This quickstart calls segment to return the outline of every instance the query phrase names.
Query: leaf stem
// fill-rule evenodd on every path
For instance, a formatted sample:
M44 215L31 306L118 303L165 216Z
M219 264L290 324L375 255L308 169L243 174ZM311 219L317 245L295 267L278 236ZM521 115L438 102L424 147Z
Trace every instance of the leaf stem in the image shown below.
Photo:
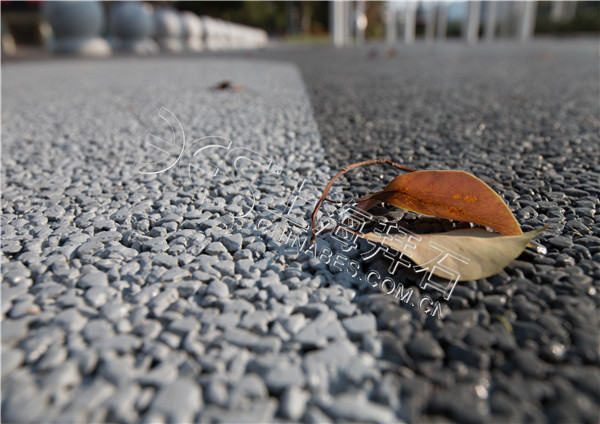
M366 166L376 164L386 164L407 172L413 172L417 170L399 165L387 159L382 158L378 159L360 162L345 167L340 171L329 181L311 216L311 227L312 231L311 238L311 244L314 243L316 237L315 232L316 218L319 210L325 200L331 201L326 198L334 182L342 175L349 171L358 167Z

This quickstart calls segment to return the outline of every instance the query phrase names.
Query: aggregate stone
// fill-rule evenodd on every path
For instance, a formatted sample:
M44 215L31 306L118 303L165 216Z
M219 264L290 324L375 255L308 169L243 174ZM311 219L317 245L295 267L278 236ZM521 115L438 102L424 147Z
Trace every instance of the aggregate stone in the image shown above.
M169 282L178 281L188 277L191 275L189 271L185 269L176 267L170 269L164 273L160 277L161 282Z
M146 234L150 237L165 237L167 234L167 229L162 227L154 227Z
M305 305L308 303L308 294L306 290L299 289L297 290L292 290L284 294L281 301L285 304L297 307Z
M483 418L486 411L482 401L476 395L475 389L471 387L462 385L451 391L445 391L432 398L429 407L439 413L445 413L454 419L460 422L478 422Z
M549 239L548 242L551 246L562 249L562 248L566 248L571 247L572 243L572 240L567 237L563 236L558 236Z
M234 263L233 261L229 260L224 260L218 262L213 265L213 268L219 272L223 276L234 276L237 270L239 262Z
M310 397L309 393L300 389L298 386L289 386L284 392L280 402L280 411L282 415L294 421L298 421L304 413L307 402Z
M104 231L96 234L91 238L91 241L95 241L103 243L105 243L113 241L120 241L122 238L122 234L116 231Z
M104 402L114 394L115 388L103 379L95 379L87 385L83 386L80 391L75 392L67 408L73 411L86 411L88 407L92 410L96 410Z
M242 319L239 325L243 328L263 334L268 332L268 326L272 319L272 313L268 311L257 311L251 312L245 314Z
M227 251L226 247L220 242L212 242L203 250L209 255L218 255Z
M266 245L262 242L258 241L260 242L253 242L247 245L246 248L251 251L258 255L259 255L266 252Z
M431 335L424 334L416 337L408 344L407 349L408 353L415 359L438 359L443 358L444 352L438 343Z
M90 272L81 276L77 284L78 287L85 289L96 286L108 286L108 278L106 274L102 272L94 271L96 272Z
M160 253L158 254L153 256L152 261L158 265L163 266L169 268L176 267L177 265L177 258L173 256L169 255L165 253Z
M145 241L142 244L142 250L148 250L152 252L163 252L169 249L169 246L164 237L160 236L159 237L155 237Z
M271 398L263 400L257 400L248 404L242 409L229 410L216 413L213 419L211 420L228 423L238 423L255 422L260 423L273 421L274 415L277 409L277 402ZM207 416L211 416L210 412L207 412Z
M547 367L543 362L539 360L537 356L533 351L529 350L522 350L515 352L514 360L517 366L525 375L537 377L542 378L546 375Z
M99 308L105 304L110 296L116 294L116 291L110 287L95 286L86 290L85 294L84 296L89 305L95 308Z
M69 358L69 359L58 365L47 374L41 384L42 388L53 390L70 386L75 386L81 383L82 377L81 378L80 368L75 360Z
M315 406L309 406L305 414L305 418L306 422L313 424L326 424L333 423L332 419L327 415L320 409Z
M195 318L191 317L187 317L182 319L172 321L169 325L169 330L172 332L182 336L186 334L195 332L200 329L200 324Z
M11 262L13 263L3 264L3 280L8 282L11 284L18 284L22 282L30 276L31 274L30 270L21 262ZM4 245L3 250L4 252Z
M168 332L162 332L159 338L158 339L172 349L177 349L181 343L181 336Z
M206 294L215 296L219 298L225 298L229 296L229 289L227 285L221 281L213 280L209 285L206 291Z
M275 322L272 326L270 332L273 335L285 342L289 341L291 339L291 335L287 332L286 331L279 322Z
M4 420L8 422L35 422L41 419L45 411L45 406L47 403L47 396L37 391L32 390L27 393L22 393L17 396L11 396L3 402L2 409L2 415Z
M76 250L77 254L80 258L89 255L94 255L102 250L104 246L101 242L95 241L89 241L80 245Z
M216 379L212 379L209 384L207 388L203 391L206 402L216 405L221 406L225 406L228 399L228 393L226 384Z
M286 317L282 317L278 318L278 320L286 331L291 334L295 334L305 325L306 319L304 315L297 313Z
M139 376L137 380L142 386L152 386L158 388L166 386L175 381L178 375L177 365L167 363L163 363L146 373Z
M132 335L126 334L120 334L110 338L106 338L102 340L96 344L100 349L104 349L117 352L122 354L125 353L130 353L135 350L139 348L142 342L138 337Z
M249 373L241 377L232 388L229 401L227 406L232 409L236 409L244 405L248 400L255 401L255 400L267 397L268 391L262 379L255 374Z
M159 294L152 298L152 299L148 304L153 314L158 317L162 315L170 305L178 299L178 291L173 288L167 288Z
M82 333L86 340L91 343L95 341L109 338L113 336L114 334L113 326L108 322L104 320L96 319L89 321L83 330Z
M300 365L295 363L291 363L287 360L279 358L274 361L272 366L264 371L263 376L269 390L278 393L288 387L303 387L305 383L305 377Z
M489 329L485 329L480 327L473 327L467 330L467 334L465 337L464 341L469 345L481 348L487 348L491 346L495 343L496 339L493 333Z
M56 327L48 328L42 327L31 333L27 339L20 344L26 354L26 363L32 363L38 360L47 350L50 346L56 343L61 343L64 339L64 332Z
M241 249L242 245L243 238L241 234L238 233L229 235L222 237L220 241L226 249L226 250L233 253Z
M277 283L268 285L267 288L267 293L272 297L276 299L281 300L285 294L289 292L290 289L285 285L281 284L280 285L278 281Z
M114 417L114 419L126 422L135 421L138 417L137 411L132 407L142 388L137 384L127 384L129 385L119 387L117 392L106 401L106 406L110 416Z
M344 319L342 322L343 327L345 328L351 338L359 338L366 334L373 333L376 329L376 321L373 315L361 315Z
M336 339L342 337L345 333L344 329L333 313L323 313L307 324L295 335L294 340L307 347L321 347L326 346L329 340Z
M11 350L3 349L1 357L1 373L3 378L12 371L19 367L23 362L25 356L22 350L18 349L9 349Z
M202 321L206 324L213 324L219 328L226 329L231 327L235 327L240 321L240 314L238 313L228 312L230 313L223 313L219 315L209 318L211 319Z
M131 381L133 381L136 376L135 368L128 362L126 358L120 358L112 355L101 361L98 367L99 373L108 381L109 381L118 387L128 386Z
M361 385L365 380L370 379L374 381L378 380L380 376L380 372L375 367L374 360L356 357L340 369L342 375L354 385Z
M235 299L224 303L223 308L223 313L250 313L255 311L255 306L251 303L244 299Z
M113 323L117 322L126 316L129 312L130 306L121 302L120 299L112 299L103 305L100 310L101 316Z
M21 318L28 315L33 314L39 314L41 311L39 307L34 303L27 301L23 301L19 302L15 302L7 315L11 318Z
M52 369L56 367L62 363L67 359L67 350L63 347L59 345L55 344L48 348L40 359L37 364L37 368L42 371L46 371Z
M470 367L474 367L480 369L487 369L490 363L490 359L487 353L470 347L461 342L457 342L450 345L449 349L447 351L448 359L451 361L460 361Z
M338 420L353 420L367 422L390 422L395 421L396 417L389 409L381 405L368 401L363 393L347 393L336 397L330 405L323 405L328 414L334 417Z
M309 302L308 304L295 308L295 311L303 314L308 317L313 318L318 316L321 314L325 314L330 310L326 304L318 303L314 303Z
M4 240L2 247L2 251L6 253L7 254L15 254L20 253L23 247L21 243L19 241L15 240L6 240L5 242Z
M278 352L281 346L281 342L278 338L270 336L259 336L246 330L231 327L226 329L223 336L224 340L234 345L241 347L246 347L259 353L270 352Z

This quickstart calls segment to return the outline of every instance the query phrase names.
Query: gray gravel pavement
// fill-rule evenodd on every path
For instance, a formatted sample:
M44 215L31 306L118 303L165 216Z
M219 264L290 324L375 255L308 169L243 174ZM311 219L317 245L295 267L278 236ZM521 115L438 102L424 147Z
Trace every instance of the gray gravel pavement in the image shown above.
M288 47L253 53L246 61L224 57L45 62L2 66L2 419L7 422L193 421L238 422L402 422L598 422L600 400L599 331L600 250L598 136L600 128L597 42L584 41L467 47L458 45L401 47L393 55L380 45L339 51L326 47ZM498 276L459 284L449 301L411 285L415 298L427 294L444 306L442 319L367 286L364 274L372 269L385 272L389 264L381 257L367 263L327 235L320 238L315 253L296 254L293 234L302 235L312 205L335 170L353 162L382 156L421 169L464 169L480 177L505 198L525 230L550 223L550 230L538 238L548 249L547 256L528 251ZM352 197L379 189L393 173L377 169L358 171L342 181L333 195ZM180 153L179 126L172 132L157 115L162 105L179 120L188 144L176 166L152 176L138 173L166 169ZM385 210L390 218L403 217L420 232L452 227L450 223ZM340 254L360 262L358 269L345 268L329 258ZM243 91L209 89L223 79L245 86ZM409 288L411 275L394 276ZM146 139L148 132L174 143ZM158 161L151 166L133 161ZM166 155L148 145L160 145Z

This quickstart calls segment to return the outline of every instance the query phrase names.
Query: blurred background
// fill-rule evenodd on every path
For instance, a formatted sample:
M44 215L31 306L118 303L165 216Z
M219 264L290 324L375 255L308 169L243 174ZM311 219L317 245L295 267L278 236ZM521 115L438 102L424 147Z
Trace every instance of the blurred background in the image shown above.
M523 41L540 36L576 36L600 33L600 3L593 1L516 2L494 1L447 2L433 1L408 2L362 1L230 1L121 3L112 1L94 2L78 2L2 1L2 55L4 59L36 57L54 52L91 56L104 56L119 52L150 54L161 52L196 52L215 50L260 48L279 43L332 43L339 46L376 42L407 43L423 40L463 39L468 43L506 39Z

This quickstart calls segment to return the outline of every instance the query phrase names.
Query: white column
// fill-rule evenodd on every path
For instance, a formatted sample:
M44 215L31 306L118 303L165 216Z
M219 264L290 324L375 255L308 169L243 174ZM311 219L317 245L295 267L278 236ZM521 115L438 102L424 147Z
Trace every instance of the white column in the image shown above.
M577 6L577 2L565 1L553 1L551 11L551 17L553 21L561 22L568 21L574 18Z
M447 6L445 2L441 2L437 8L437 22L436 26L437 38L439 40L445 40L447 33Z
M497 19L498 3L495 1L488 1L487 4L487 12L485 28L485 41L490 42L494 40L495 34L495 30Z
M425 15L425 40L428 42L432 42L435 37L435 22L436 8L435 4L426 4Z
M355 20L356 32L356 40L357 44L364 44L365 38L365 30L367 26L367 19L365 11L365 1L357 1L356 8Z
M464 34L463 35L468 44L475 44L478 40L478 34L480 22L480 16L481 2L477 0L478 1L469 1L467 15L463 27Z
M525 2L522 4L523 10L522 18L520 24L519 33L519 37L520 41L528 41L533 37L535 25L537 8L537 1L531 1L529 2Z
M417 6L416 2L410 1L406 4L404 15L404 40L405 44L413 44L415 40L416 32L416 12Z
M348 45L352 43L354 38L354 21L353 16L354 14L352 1L343 1L344 9L344 44Z
M386 32L386 40L388 44L395 44L397 41L397 13L393 6L392 2L387 1L386 6L385 14L386 26L385 24Z
M329 2L330 8L330 31L332 38L333 44L337 47L342 47L345 43L345 12L344 1L335 0Z

